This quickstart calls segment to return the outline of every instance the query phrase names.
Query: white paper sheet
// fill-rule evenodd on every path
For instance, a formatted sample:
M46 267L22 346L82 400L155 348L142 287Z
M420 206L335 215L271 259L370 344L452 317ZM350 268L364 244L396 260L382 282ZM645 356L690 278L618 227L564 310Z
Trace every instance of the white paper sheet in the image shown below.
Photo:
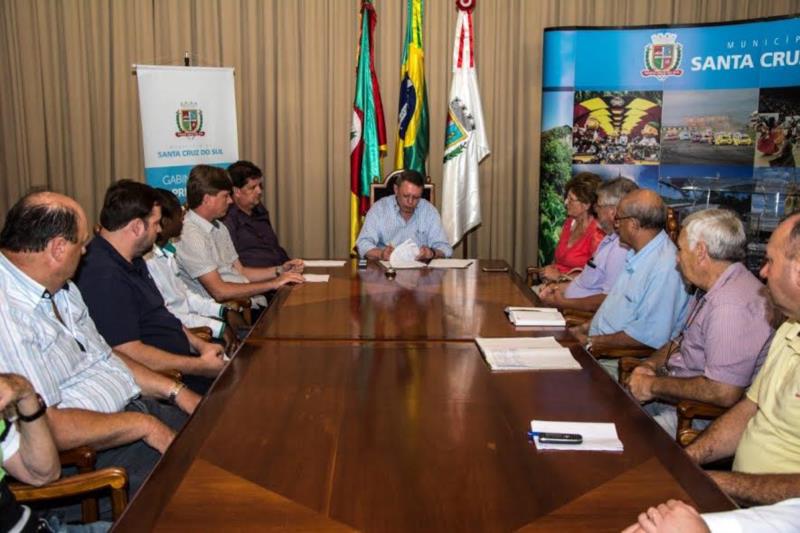
M346 264L346 260L304 260L305 267L314 268L331 268L342 267Z
M469 267L474 261L470 259L450 259L438 258L431 261L428 266L429 268L438 269L460 269Z
M327 283L330 278L330 274L316 274L304 273L303 276L305 282L314 283Z
M535 432L560 433L569 433L580 434L584 441L580 444L539 443L537 438L533 438L537 449L544 450L595 451L612 451L619 452L623 451L623 444L618 437L615 423L578 422L560 421L551 421L531 420L531 431Z

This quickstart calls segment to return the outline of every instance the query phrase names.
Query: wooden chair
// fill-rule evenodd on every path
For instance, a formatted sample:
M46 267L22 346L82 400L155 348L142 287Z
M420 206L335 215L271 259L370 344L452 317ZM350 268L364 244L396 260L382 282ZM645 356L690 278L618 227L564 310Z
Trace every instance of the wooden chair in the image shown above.
M62 466L75 466L79 473L75 475L63 478L41 487L36 487L15 481L9 482L9 487L19 502L24 503L42 502L67 498L81 498L82 521L86 523L98 521L97 494L104 491L110 491L112 506L112 515L115 520L121 515L127 503L127 493L128 479L124 468L112 467L95 470L96 452L87 445L59 453Z
M223 302L222 301L223 305L236 309L240 310L245 321L248 325L252 326L253 323L252 318L251 303L249 299L245 298L236 299Z
M692 426L694 419L700 419L711 420L717 418L727 410L722 407L710 403L693 400L681 400L676 405L677 422L676 441L684 447L691 443L701 431L693 428ZM626 386L628 382L633 369L641 363L642 359L631 357L624 357L619 360L619 375L618 380L621 385Z
M211 328L207 326L199 326L201 327L188 328L190 332L203 340L207 342L211 341L213 336Z
M562 314L565 318L567 327L572 327L580 325L592 320L594 314L593 312L564 308L566 309L562 309Z
M377 183L372 183L370 187L370 205L387 196L394 194L394 184L396 175L403 170L395 170L386 176L383 182ZM430 177L426 177L426 182L423 187L422 198L431 203L435 203L435 185L431 182Z

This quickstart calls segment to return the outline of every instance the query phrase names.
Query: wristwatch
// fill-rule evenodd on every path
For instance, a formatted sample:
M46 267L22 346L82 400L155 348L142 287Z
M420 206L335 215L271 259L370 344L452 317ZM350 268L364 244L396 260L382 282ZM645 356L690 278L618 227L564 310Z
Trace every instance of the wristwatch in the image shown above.
M175 404L177 396L180 392L185 386L184 382L179 381L175 381L174 385L168 394L167 399L171 404Z
M40 394L36 393L35 392L35 396L38 402L38 409L33 413L29 415L25 415L19 412L19 408L17 404L17 418L22 422L32 422L39 418L46 412L47 406Z

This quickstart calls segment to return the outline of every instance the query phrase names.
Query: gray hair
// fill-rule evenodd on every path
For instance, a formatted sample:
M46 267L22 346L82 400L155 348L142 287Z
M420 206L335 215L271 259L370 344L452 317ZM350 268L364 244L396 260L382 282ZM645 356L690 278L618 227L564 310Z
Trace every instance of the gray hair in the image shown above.
M639 188L637 184L632 179L624 177L619 177L602 183L597 191L598 203L602 197L604 204L611 204L616 205L628 193Z
M682 225L685 230L690 249L694 249L699 241L703 241L706 245L710 257L716 260L734 262L743 260L745 256L746 236L743 224L737 215L732 211L724 209L706 209L692 214L686 218Z
M668 210L666 205L660 197L656 197L656 201L652 202L636 201L631 201L625 205L625 214L637 220L641 228L663 230L666 226L667 214Z

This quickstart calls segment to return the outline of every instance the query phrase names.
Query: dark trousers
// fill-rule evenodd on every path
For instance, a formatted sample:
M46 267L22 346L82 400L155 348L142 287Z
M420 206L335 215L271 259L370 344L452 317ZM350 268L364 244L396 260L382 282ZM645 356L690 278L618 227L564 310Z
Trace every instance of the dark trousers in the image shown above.
M96 469L113 466L125 468L128 476L129 485L128 496L132 499L160 458L161 454L143 441L139 440L133 443L97 452ZM175 406L161 402L152 398L139 397L126 404L125 411L145 413L154 416L176 432L185 424L188 416ZM62 518L63 522L71 522L80 520L80 504L54 509ZM111 520L111 504L109 496L99 500L100 519ZM78 471L74 466L62 470L62 476L74 475Z

